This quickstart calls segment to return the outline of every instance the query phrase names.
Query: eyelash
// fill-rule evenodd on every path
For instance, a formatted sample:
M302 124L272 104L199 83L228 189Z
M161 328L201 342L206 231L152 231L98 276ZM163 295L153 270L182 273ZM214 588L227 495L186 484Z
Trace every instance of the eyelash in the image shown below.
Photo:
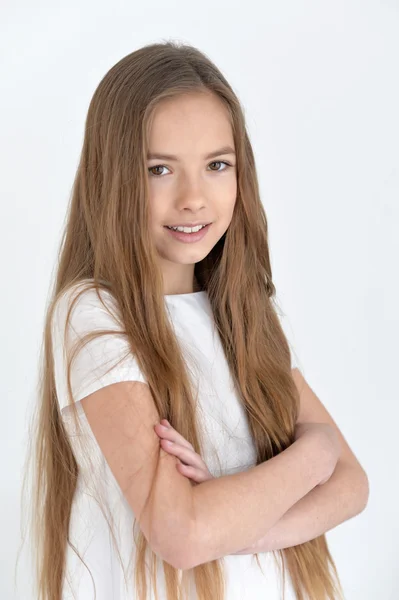
M218 170L212 171L216 173L221 173L228 170L228 168L232 167L234 165L232 165L226 161L213 161L209 164L221 163L226 165L226 169ZM150 174L150 176L157 177L162 177L163 175L151 173L151 170L157 168L162 167L169 168L165 166L167 165L158 164L160 165L154 165L148 168L148 170Z

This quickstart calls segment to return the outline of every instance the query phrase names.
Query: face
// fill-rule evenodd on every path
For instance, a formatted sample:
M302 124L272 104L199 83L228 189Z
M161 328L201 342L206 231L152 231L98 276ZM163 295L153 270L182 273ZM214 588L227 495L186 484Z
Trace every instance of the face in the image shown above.
M151 230L160 259L164 282L164 293L173 295L193 292L194 264L204 259L227 230L231 221L237 193L236 164L234 150L234 140L227 110L216 96L209 94L197 94L165 100L156 108L149 136L149 154L147 161L150 197ZM181 241L167 229L167 225L185 225L189 223L211 223L200 240Z

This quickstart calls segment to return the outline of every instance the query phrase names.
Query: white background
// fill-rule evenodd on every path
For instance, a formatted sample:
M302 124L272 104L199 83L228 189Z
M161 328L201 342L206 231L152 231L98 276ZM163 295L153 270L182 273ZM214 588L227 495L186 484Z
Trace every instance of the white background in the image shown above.
M1 434L2 482L0 516L0 598L32 599L31 578L23 549L17 574L18 588L13 590L14 569L20 540L19 500L28 416L33 406L45 305L69 195L83 139L83 127L90 98L105 72L122 57L145 44L171 38L190 43L207 53L231 83L243 103L256 158L263 201L268 215L273 273L279 299L289 322L289 335L305 377L335 419L369 476L370 496L367 510L326 534L348 600L399 599L398 510L398 370L399 148L399 4L394 1L274 1L165 2L71 1L2 2L0 21L1 151L2 211L0 245L2 283L1 306L3 341L1 349Z

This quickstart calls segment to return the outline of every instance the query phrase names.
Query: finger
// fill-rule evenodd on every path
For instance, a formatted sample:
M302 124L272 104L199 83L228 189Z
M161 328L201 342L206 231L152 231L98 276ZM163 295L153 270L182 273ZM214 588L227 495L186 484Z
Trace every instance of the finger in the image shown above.
M208 475L202 471L194 467L180 463L177 463L176 467L179 472L191 480L195 481L197 483L201 483L209 479Z
M154 427L156 434L162 439L167 439L186 447L194 450L193 446L180 434L172 426L165 428L162 424L158 423Z
M176 456L186 464L195 467L200 468L204 468L205 466L200 456L191 449L176 443L174 443L169 440L161 439L161 445L164 450L173 455Z
M183 435L182 435L165 419L163 419L160 424L159 430L162 436L176 443L178 443L194 450L194 448L191 443L186 440Z

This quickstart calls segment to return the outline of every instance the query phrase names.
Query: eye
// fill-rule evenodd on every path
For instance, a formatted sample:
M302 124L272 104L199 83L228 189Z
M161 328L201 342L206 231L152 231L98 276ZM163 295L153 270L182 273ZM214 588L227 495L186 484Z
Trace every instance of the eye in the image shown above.
M155 169L159 169L168 168L163 165L154 165L156 166L149 167L148 170L152 176L159 176L163 174L158 173L154 173L151 171Z
M151 176L158 177L159 177L165 174L164 173L154 172L153 171L157 169L169 169L164 165L155 165L153 166L148 168L148 170ZM224 171L233 166L229 163L225 161L214 161L208 164L213 165L220 165L224 164L226 168L220 169L211 169L211 171L220 172Z
M226 167L223 169L216 169L216 172L220 172L226 170L233 165L225 161L214 161L210 163L210 165L215 164L220 164L218 165L224 164ZM213 170L212 168L211 170Z

